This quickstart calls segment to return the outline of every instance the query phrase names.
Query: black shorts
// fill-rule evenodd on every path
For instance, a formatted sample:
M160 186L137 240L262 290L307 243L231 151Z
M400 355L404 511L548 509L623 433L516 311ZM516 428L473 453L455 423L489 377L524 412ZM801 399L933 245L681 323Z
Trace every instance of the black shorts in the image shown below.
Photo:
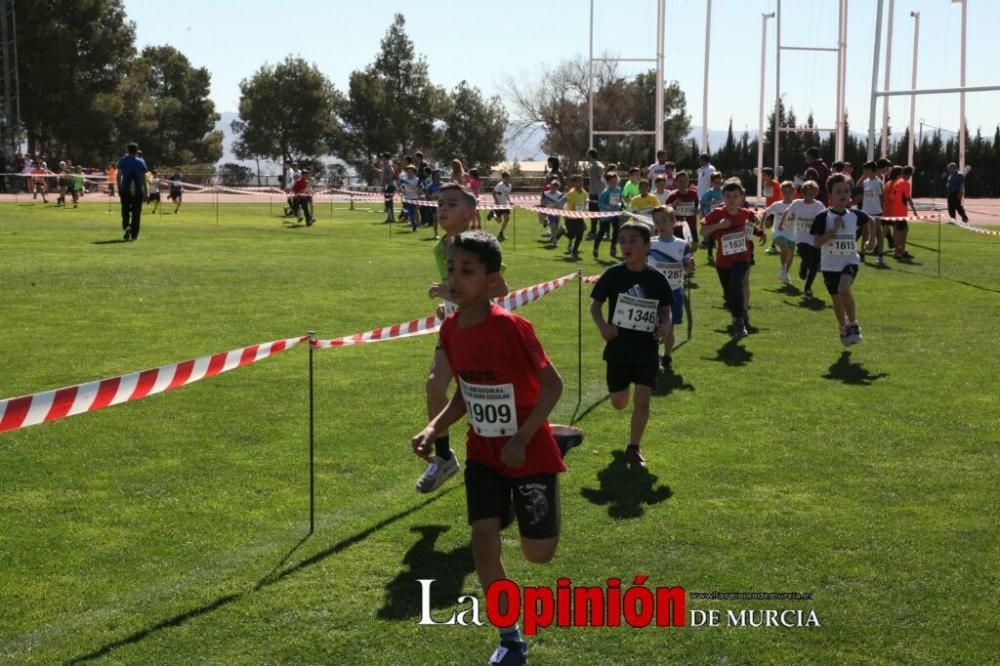
M173 191L169 192L169 197L171 201L180 201L182 198L182 192L178 191L177 192Z
M847 274L852 277L852 282L856 279L858 272L858 265L852 264L847 266L841 271L822 271L824 282L828 292L831 295L837 295L839 292L839 286L842 275Z
M656 380L659 368L657 363L647 364L620 364L607 362L606 379L609 393L616 393L626 390L631 384L647 386L654 390L656 386Z
M502 529L511 524L516 513L520 535L527 538L544 539L558 536L560 526L558 484L558 475L553 472L522 477L507 477L474 460L468 460L464 472L469 524L481 519L500 518Z
M158 192L152 192L154 193L150 193L148 199L150 202L155 201L161 201L161 194Z
M395 194L396 190L396 186L393 184L389 184L384 187L384 194L386 195L390 195Z
M494 216L509 216L511 213L511 209L507 208L498 208L493 210Z

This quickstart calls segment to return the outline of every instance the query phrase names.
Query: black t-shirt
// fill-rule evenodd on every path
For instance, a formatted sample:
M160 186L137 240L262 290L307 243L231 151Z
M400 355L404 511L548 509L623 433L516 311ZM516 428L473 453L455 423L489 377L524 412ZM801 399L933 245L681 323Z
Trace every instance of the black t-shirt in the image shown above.
M657 308L671 306L674 301L673 292L666 277L658 271L648 266L644 266L643 270L638 272L632 271L623 263L607 269L598 280L591 293L591 299L608 302L607 321L615 325L614 316L620 294L627 294L633 297L657 301ZM637 330L618 325L618 335L606 343L603 359L609 363L636 365L655 364L658 360L657 342L653 332ZM654 324L659 325L658 316ZM634 314L630 312L625 316Z

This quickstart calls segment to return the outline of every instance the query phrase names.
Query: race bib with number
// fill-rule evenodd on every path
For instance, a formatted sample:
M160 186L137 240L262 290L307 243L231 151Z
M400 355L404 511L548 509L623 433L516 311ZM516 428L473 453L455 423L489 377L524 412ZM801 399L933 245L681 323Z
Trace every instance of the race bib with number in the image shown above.
M726 256L744 253L747 249L747 237L745 231L741 231L723 235L721 239L721 244L722 254Z
M588 202L580 202L575 205L574 210L578 212L586 212L588 209Z
M652 332L656 327L658 316L657 310L659 301L652 299L639 298L623 293L618 296L611 323L618 327L637 331Z
M675 210L675 215L681 217L687 217L694 216L695 212L695 206L693 202L685 202L683 203L678 203L674 206Z
M655 268L666 277L672 290L676 290L683 287L684 271L683 265L678 262L673 262L655 261Z
M517 429L516 410L513 384L485 385L468 383L460 379L460 384L469 422L476 434L485 437L512 437Z
M829 241L822 246L823 253L828 255L839 256L850 256L856 254L856 239L852 234L842 233L836 235Z
M800 233L805 234L809 234L813 223L813 219L809 218L796 218L795 229Z
M617 195L610 195L609 198L609 205L613 207L619 207L621 204L621 196Z

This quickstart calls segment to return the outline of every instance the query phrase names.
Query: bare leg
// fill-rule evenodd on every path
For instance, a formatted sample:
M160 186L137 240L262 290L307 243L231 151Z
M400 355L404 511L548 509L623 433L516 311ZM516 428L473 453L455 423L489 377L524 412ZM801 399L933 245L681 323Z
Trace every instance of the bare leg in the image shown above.
M634 393L634 402L631 420L630 441L631 445L639 446L650 416L651 387L642 385L636 385Z

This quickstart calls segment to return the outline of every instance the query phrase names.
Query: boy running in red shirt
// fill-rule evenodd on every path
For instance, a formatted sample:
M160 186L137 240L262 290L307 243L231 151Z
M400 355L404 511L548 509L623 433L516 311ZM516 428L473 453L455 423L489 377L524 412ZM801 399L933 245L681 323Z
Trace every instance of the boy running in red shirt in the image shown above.
M742 207L744 191L739 179L729 179L722 187L724 205L710 212L702 221L703 234L710 239L716 250L715 266L724 292L726 304L732 315L731 333L734 337L741 338L748 334L746 323L746 305L744 297L744 281L751 264L753 250L748 240L747 225L754 225L755 219L753 212Z
M696 189L690 185L689 173L685 170L680 170L675 177L675 182L677 189L667 197L665 204L673 207L676 220L687 224L690 231L691 238L698 239L697 214L699 206L699 198ZM697 248L696 244L693 249Z
M508 578L501 559L501 530L517 517L522 553L529 562L546 563L555 555L560 531L560 506L558 474L566 470L547 418L562 393L562 380L541 346L530 322L491 303L490 296L502 288L500 245L493 236L480 232L465 232L455 238L447 259L447 278L450 297L459 307L441 326L440 344L460 387L448 403L412 441L414 451L423 458L433 450L435 439L466 413L469 422L465 476L468 517L476 572L485 591L493 582ZM501 643L488 663L508 665L525 664L527 647L516 626L498 628ZM506 597L501 597L501 611L505 613Z

